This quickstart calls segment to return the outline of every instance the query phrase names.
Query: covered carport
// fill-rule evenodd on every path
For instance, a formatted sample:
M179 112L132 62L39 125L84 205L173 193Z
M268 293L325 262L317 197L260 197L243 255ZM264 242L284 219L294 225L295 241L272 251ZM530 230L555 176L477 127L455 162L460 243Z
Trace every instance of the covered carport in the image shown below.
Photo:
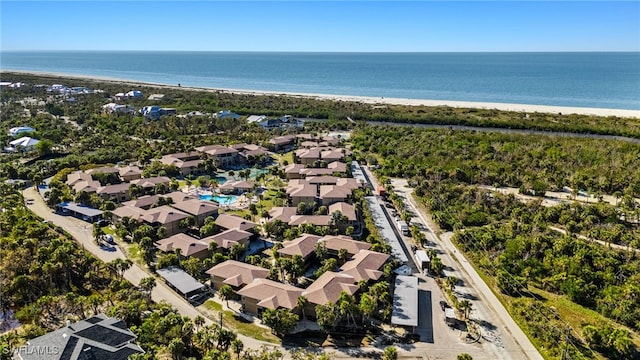
M75 203L71 202L65 202L57 205L57 210L63 214L69 214L75 217L91 223L97 222L101 219L103 212L97 209L83 205L79 205Z
M397 275L395 281L392 315L391 320L391 324L395 326L401 326L409 329L413 332L418 325L418 278L413 276Z
M168 267L156 270L156 273L162 277L170 287L178 292L182 296L187 299L192 296L202 292L205 288L205 285L201 283L184 271L176 266L170 266Z

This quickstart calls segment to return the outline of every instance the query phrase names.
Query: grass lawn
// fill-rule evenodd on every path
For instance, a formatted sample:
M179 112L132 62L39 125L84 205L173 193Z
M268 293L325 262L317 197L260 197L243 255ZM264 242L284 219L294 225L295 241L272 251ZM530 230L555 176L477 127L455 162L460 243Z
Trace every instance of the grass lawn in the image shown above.
M295 152L291 151L284 154L277 154L274 156L277 162L281 164L286 160L288 163L289 164L293 164L294 162L294 153Z
M246 321L231 311L224 311L222 320L223 326L243 335L259 340L276 344L281 344L281 339L271 333L271 330L267 329ZM219 318L219 314L222 310L222 305L213 300L208 300L203 305L210 313L210 318L216 322Z

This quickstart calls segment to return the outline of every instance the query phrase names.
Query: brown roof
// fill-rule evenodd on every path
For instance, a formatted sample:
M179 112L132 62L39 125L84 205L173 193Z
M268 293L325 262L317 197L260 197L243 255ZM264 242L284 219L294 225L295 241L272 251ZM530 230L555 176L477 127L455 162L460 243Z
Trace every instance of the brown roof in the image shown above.
M367 250L371 248L371 244L366 242L356 241L350 237L341 235L336 236L328 235L319 240L325 245L327 249L337 252L341 249L346 249L351 256L358 254L362 250Z
M145 214L146 216L146 211L138 207L128 205L124 205L113 210L111 213L117 217L121 219L127 217L140 221Z
M314 252L318 241L321 237L316 235L308 234L304 234L296 239L289 241L282 242L283 248L279 249L278 253L291 256L299 255L306 258Z
M162 195L165 197L168 197L172 199L174 204L193 199L198 199L198 197L179 191L176 191Z
M292 135L287 135L283 136L280 136L269 140L269 143L276 145L280 145L288 143L295 141L296 137Z
M189 214L185 213L181 211L165 205L147 210L145 215L141 218L145 221L152 224L155 223L166 224L176 222L189 217Z
M144 178L140 179L132 180L131 183L132 184L146 188L153 187L157 184L161 183L165 184L169 184L170 180L168 177L163 176L161 177Z
M336 303L343 291L349 295L354 295L358 290L354 277L350 275L328 271L324 273L306 289L303 294L311 304L325 305L329 302Z
M284 169L285 173L300 173L306 167L302 164L288 164Z
M320 155L321 159L326 160L338 160L344 158L344 157L353 154L350 150L342 148L334 148L336 149L331 149L323 150Z
M288 224L292 226L298 226L304 224L311 224L321 226L329 226L332 219L332 215L296 215L291 217L291 219Z
M347 188L336 185L320 185L320 198L329 198L346 199L352 194L352 189Z
M293 197L315 197L317 193L317 186L314 184L310 184L304 181L300 182L290 181L289 185L286 189L287 194Z
M156 247L160 250L164 252L172 252L176 250L176 249L180 249L181 255L187 257L208 250L208 245L192 237L182 233L180 233L167 238L163 239L156 242Z
M317 148L301 149L296 151L296 156L301 159L320 159L321 153L324 149L325 148L315 147Z
M309 148L318 147L318 142L311 141L307 140L308 141L304 141L299 145L304 148Z
M275 207L268 211L271 218L267 221L272 221L279 220L283 222L287 223L291 221L291 217L297 214L297 207Z
M320 184L333 185L337 184L339 179L338 177L330 176L316 176L314 177L308 177L307 176L306 181L311 184Z
M246 220L236 215L224 214L220 214L214 222L223 228L228 229L232 229L236 228L247 231L254 228L257 224L248 220Z
M340 202L332 204L328 207L328 213L332 215L335 211L339 211L342 215L347 217L349 221L355 221L358 219L357 218L354 206L344 202Z
M228 260L213 267L206 271L206 274L213 276L220 277L224 279L223 283L236 287L239 287L247 285L251 283L256 279L261 278L265 278L269 275L269 270L256 266L233 260Z
M101 187L101 184L97 181L93 180L89 181L83 181L85 180L77 182L73 185L73 190L77 193L82 191L89 192L96 192L99 187Z
M133 200L128 201L123 203L123 205L125 205L140 208L149 207L155 203L161 196L159 195L146 195Z
M237 229L230 229L221 233L204 238L200 240L208 245L212 242L216 242L219 248L230 249L236 244L243 240L248 239L254 234L243 230Z
M68 173L66 184L70 186L72 186L79 182L83 181L90 182L88 181L93 181L93 178L88 174L82 171L77 171L69 174Z
M196 199L192 199L170 205L173 206L172 207L183 211L189 214L196 216L215 213L218 209L218 207L215 203L207 201L203 201Z
M379 270L385 264L389 257L387 254L366 250L362 250L354 256L352 260L346 262L340 269L342 273L348 274L354 277L356 282L363 280L377 280L382 276L383 272Z
M327 167L328 169L332 169L335 172L346 172L347 170L347 164L344 163L339 161L335 161L330 163L329 163Z
M119 169L119 172L120 176L124 177L125 176L138 175L142 174L142 171L136 166L127 166Z
M103 187L99 187L96 192L98 193L96 194L115 194L124 192L128 192L130 185L129 183L120 183L122 184L108 185Z
M244 181L226 182L219 187L222 189L250 189L254 187L255 185L255 181L251 180L247 181Z
M207 154L216 156L219 155L231 153L238 153L238 151L234 149L220 145L208 145L206 146L196 147L195 150L206 153Z
M284 284L266 279L255 279L253 282L237 292L238 295L249 298L258 300L257 305L264 308L274 309L283 308L294 310L297 306L297 299L302 295L303 290L290 285Z

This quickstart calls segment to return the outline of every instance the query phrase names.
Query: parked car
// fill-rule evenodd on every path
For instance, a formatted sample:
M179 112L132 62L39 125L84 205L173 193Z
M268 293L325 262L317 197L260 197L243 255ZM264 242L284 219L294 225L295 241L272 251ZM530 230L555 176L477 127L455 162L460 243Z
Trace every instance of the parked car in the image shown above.
M439 303L442 310L443 311L445 311L446 308L449 308L449 306L447 302L445 301L440 301Z

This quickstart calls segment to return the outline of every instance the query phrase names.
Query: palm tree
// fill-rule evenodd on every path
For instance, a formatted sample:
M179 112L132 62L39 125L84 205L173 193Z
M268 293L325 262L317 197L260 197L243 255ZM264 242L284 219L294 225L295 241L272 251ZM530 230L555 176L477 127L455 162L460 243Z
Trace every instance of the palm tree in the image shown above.
M196 333L205 323L205 319L202 315L198 315L194 318L193 322L196 328Z
M232 288L228 285L224 285L218 290L218 294L222 300L226 301L227 308L228 306L229 308L228 300L232 298L234 293Z
M299 296L297 299L297 307L302 311L303 319L306 320L306 317L305 308L308 302L308 299L304 296Z
M465 320L469 319L469 315L471 310L472 310L472 303L468 300L466 299L459 302L458 303L458 309L463 312Z
M232 341L231 346L232 351L236 354L238 360L239 359L240 359L242 351L243 351L244 345L242 341L239 339L237 338Z
M156 280L154 277L150 276L141 279L139 285L140 288L146 293L147 297L147 301L150 302L151 300L151 294L152 290L156 285Z

